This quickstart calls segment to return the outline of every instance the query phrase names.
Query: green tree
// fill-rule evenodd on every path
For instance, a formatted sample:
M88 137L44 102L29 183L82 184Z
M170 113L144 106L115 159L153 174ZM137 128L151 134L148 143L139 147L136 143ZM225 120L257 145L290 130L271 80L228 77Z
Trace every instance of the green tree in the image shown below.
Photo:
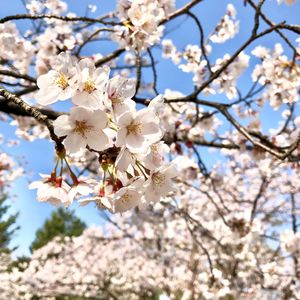
M58 236L62 237L69 236L77 236L81 235L83 231L86 227L86 224L79 219L72 210L67 210L63 208L59 208L53 212L50 218L46 220L42 228L37 231L35 239L32 243L30 247L31 252L44 246L55 237Z
M11 240L12 237L15 233L20 227L16 225L16 221L19 214L19 213L8 215L9 214L9 210L11 206L7 204L7 195L0 188L0 252L8 252L13 251L18 247L15 247L11 249L9 248L9 244Z

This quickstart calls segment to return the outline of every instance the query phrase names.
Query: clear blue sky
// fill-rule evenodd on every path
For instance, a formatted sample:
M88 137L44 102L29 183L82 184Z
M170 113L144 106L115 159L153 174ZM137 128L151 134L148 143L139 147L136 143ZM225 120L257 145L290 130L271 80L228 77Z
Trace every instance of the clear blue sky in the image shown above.
M28 248L35 235L35 231L40 227L53 210L51 205L37 202L35 198L36 193L27 189L28 181L39 178L38 173L49 173L53 165L53 145L47 141L38 140L33 143L24 141L17 147L4 149L17 158L25 156L27 162L26 169L32 173L31 177L24 177L16 181L11 191L14 211L20 211L18 222L21 228L12 242L20 247L14 255L29 254ZM225 13L227 3L233 3L237 9L238 13L237 17L240 21L240 32L235 39L227 41L224 45L215 45L212 55L212 62L226 53L232 53L235 48L249 36L250 29L253 23L253 14L249 8L243 8L243 0L224 1L216 0L206 0L193 11L201 20L206 34L212 31L218 21ZM167 88L187 93L192 91L191 74L183 73L173 66L171 62L163 60L158 66L159 83L158 88L161 93ZM169 24L167 30L171 31L168 37L172 39L179 50L188 43L197 44L199 40L198 33L191 20L181 17ZM289 20L289 23L299 23L300 2L290 7L283 5L278 6L275 0L267 0L263 10L275 21ZM101 15L108 11L113 10L115 6L115 1L105 0L67 0L70 10L80 15L84 14L87 4L95 4L99 7L94 15ZM78 209L74 206L77 215L89 225L95 224L100 225L102 221L97 211L92 205ZM13 14L26 12L21 0L2 1L1 6L0 17ZM111 45L106 42L94 43L86 49L85 55L99 53L104 54L117 45ZM246 51L247 55L259 44L271 47L277 42L283 42L274 34L253 44ZM14 127L4 123L0 123L0 133L4 135L7 140L14 139ZM239 88L245 91L251 84L251 79L249 71L241 78ZM268 115L270 111L266 109L264 118L265 126L272 124L276 126L276 120ZM213 157L204 148L202 152L209 164L218 158L215 153ZM29 23L25 21L17 21L18 28L27 28ZM177 4L178 8L188 1L179 0ZM176 28L184 20L183 24L177 31L169 30ZM252 57L250 64L254 65L258 62ZM159 50L155 50L155 55L160 54ZM226 98L219 95L218 100ZM152 76L148 72L145 76Z

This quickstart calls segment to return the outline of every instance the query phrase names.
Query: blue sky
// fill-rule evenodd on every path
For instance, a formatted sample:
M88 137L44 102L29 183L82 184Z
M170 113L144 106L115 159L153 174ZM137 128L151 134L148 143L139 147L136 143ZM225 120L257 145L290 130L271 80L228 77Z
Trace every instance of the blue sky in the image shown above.
M53 210L52 205L36 202L35 197L35 192L27 189L28 182L39 178L38 173L49 173L53 165L53 144L43 140L37 140L32 143L23 140L18 147L11 148L5 147L6 151L21 161L26 161L26 169L32 175L18 179L11 190L13 205L13 211L20 211L18 222L21 228L13 240L13 245L20 245L15 255L29 254L28 248L35 235L35 231L40 227ZM205 34L210 33L225 12L227 3L234 4L238 12L237 17L240 21L240 31L236 38L228 41L224 44L214 46L212 54L212 62L226 53L232 53L237 46L248 38L253 22L253 10L243 7L242 0L223 1L217 0L206 0L192 10L202 22ZM187 93L192 91L191 75L182 72L169 61L164 60L159 63L157 67L159 80L158 89L161 93L167 88ZM197 44L199 40L198 32L193 25L193 22L185 17L181 17L167 25L167 31L171 31L166 38L172 38L178 49L183 49L187 43ZM280 21L287 20L291 23L299 24L300 1L290 7L283 5L278 6L275 0L267 0L263 10L271 16L273 21ZM113 10L115 6L115 1L105 0L100 1L92 0L68 0L69 10L80 15L84 14L87 4L96 4L98 8L94 16L101 15L108 11ZM76 205L71 208L76 209L76 214L89 225L95 224L99 226L102 222L97 211L92 205L77 209ZM8 1L1 1L0 17L25 12L24 7L21 0L12 0ZM99 53L104 54L113 49L118 45L105 42L93 43L85 49L85 55ZM273 34L254 43L246 50L247 55L259 44L271 47L277 42L282 42L277 35ZM15 139L14 132L15 128L5 123L0 123L0 133L4 135L6 140ZM270 115L268 107L264 112L263 127L277 126L276 118ZM239 81L239 89L246 91L251 84L250 72L246 72ZM218 158L217 154L209 154L206 149L200 149L209 165ZM21 31L30 25L28 21L18 21L17 24ZM184 5L187 1L178 0L177 7ZM224 95L218 95L215 99L226 101ZM254 66L258 61L251 57L250 65ZM155 56L160 55L160 49L154 49ZM152 76L148 70L144 77ZM177 30L171 30L177 27L182 24Z

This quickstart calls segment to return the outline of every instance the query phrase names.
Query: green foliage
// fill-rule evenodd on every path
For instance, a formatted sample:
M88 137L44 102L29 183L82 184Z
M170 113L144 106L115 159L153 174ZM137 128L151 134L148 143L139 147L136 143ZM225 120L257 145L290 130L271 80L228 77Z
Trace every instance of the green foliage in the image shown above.
M15 233L20 227L16 225L16 221L19 214L18 213L12 214L8 217L8 212L11 206L7 204L6 203L7 199L7 195L1 190L0 191L0 252L8 252L13 251L17 248L8 249L10 248L8 246L10 242L12 237Z
M20 256L22 257L19 257L11 263L8 267L8 272L10 272L15 268L16 268L20 271L23 272L27 267L30 262L30 258L25 256Z
M77 236L81 235L83 231L86 227L86 224L79 219L79 218L75 216L74 211L70 210L67 210L63 208L59 208L51 214L50 219L46 220L42 228L37 231L35 240L32 243L30 247L31 252L44 246L55 237L60 236L60 237L71 236Z

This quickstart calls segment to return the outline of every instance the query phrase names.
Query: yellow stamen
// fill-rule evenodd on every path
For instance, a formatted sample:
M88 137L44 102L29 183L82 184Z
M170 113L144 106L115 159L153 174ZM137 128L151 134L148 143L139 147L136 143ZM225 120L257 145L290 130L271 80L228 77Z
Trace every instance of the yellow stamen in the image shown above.
M164 174L157 172L158 173L154 173L152 176L152 179L153 183L157 186L162 186L164 183L166 179L166 176Z
M131 199L130 195L126 192L121 198L121 202L126 203L130 201Z
M85 136L85 133L90 130L91 130L92 126L86 124L86 121L75 121L75 127L74 132L78 133L83 136Z
M131 123L131 124L127 126L128 133L131 134L138 135L142 133L142 123L140 122L136 122Z
M69 86L68 80L66 76L64 74L60 73L54 80L54 81L58 86L64 90Z
M93 81L89 80L88 80L84 82L84 85L83 90L90 94L94 91L96 90L95 83Z

